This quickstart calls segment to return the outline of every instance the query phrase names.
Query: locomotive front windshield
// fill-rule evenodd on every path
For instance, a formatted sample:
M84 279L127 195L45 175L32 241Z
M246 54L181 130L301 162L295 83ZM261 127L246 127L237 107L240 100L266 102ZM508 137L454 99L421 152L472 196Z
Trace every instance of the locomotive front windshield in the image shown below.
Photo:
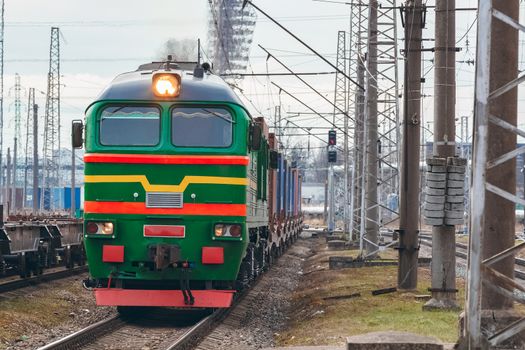
M104 109L101 114L100 121L100 144L107 146L154 146L158 144L160 140L160 111L157 107L143 106L111 106Z
M232 133L233 119L231 114L228 110L221 108L209 108L203 107L199 108L181 107L173 108L171 116L172 140L173 145L181 147L205 147L224 148L229 147L232 143Z

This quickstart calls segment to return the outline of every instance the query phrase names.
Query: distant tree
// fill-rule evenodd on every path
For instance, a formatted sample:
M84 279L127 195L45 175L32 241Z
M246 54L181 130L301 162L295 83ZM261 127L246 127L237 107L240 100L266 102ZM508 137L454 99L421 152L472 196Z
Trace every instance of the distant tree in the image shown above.
M324 148L312 150L310 157L310 174L312 182L323 183L326 181L327 177L327 169L326 171L328 165L327 160L327 150Z
M165 42L159 51L158 58L163 61L168 55L172 55L174 60L179 61L197 61L197 40L187 39L179 39L171 38Z

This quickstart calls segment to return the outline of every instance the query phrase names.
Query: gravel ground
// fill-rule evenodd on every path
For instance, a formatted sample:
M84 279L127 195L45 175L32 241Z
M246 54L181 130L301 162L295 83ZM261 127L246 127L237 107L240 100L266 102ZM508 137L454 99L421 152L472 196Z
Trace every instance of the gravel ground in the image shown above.
M35 349L50 342L110 316L116 313L115 308L105 307L96 307L93 294L82 287L81 282L88 274L71 277L48 283L48 284L25 288L0 295L0 320L1 338L0 349Z
M274 346L274 338L285 326L288 319L287 315L291 305L291 296L299 284L305 259L312 255L312 248L317 240L299 239L278 261L269 271L265 273L253 288L250 293L214 331L196 348L200 350L241 350L259 349Z
M48 284L31 287L0 295L0 349L34 349L117 313L116 309L109 307L96 307L92 293L83 289L81 282L86 276L85 274L52 282ZM312 247L318 244L317 240L303 239L298 240L277 262L272 269L264 274L249 294L221 325L214 330L212 337L200 344L198 349L229 350L260 349L265 347L274 346L274 338L285 326L288 319L287 314L291 302L290 298L299 283L305 259L313 254Z

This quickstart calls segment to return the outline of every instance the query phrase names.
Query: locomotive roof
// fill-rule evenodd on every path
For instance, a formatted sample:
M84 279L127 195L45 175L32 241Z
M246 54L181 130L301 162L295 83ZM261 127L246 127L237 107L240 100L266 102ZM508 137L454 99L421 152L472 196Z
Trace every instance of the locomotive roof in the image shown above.
M206 72L202 78L193 77L193 70L187 70L187 65L176 66L172 69L168 71L161 67L166 65L161 65L153 63L140 66L138 70L121 74L116 77L104 90L96 99L96 101L107 100L125 100L148 101L160 100L179 101L212 101L229 102L244 106L244 105L228 84L221 78L213 74ZM171 73L178 73L181 77L181 91L179 96L168 99L160 98L154 95L152 87L152 78L153 74L162 72Z

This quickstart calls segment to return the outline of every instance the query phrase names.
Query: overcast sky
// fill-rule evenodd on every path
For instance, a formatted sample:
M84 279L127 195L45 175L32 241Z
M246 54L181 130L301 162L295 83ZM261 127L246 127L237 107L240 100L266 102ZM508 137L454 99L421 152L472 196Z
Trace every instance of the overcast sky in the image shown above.
M140 64L156 58L164 42L171 38L201 40L206 43L208 20L208 1L202 0L113 0L107 1L54 0L50 1L32 0L5 0L5 91L6 101L4 106L5 126L5 144L11 144L14 112L12 87L15 73L20 73L23 88L34 87L40 90L38 101L43 111L49 53L50 27L57 26L61 28L62 106L63 141L68 139L70 119L82 117L85 108L114 76L122 72L133 70ZM335 62L337 30L349 30L349 6L305 0L256 0L256 4L275 17L309 44ZM274 61L266 61L266 55L256 46L260 44L271 50L296 71L327 71L332 70L272 23L259 14L251 53L249 72L284 71ZM283 113L305 111L304 107L283 95L279 98L278 89L272 88L268 77L247 78L239 84L251 102L246 102L254 115L261 113L272 119L275 104L282 102ZM466 63L458 63L458 75L457 116L471 115L472 106L473 66ZM458 39L467 34L457 45L463 49L457 56L458 61L475 59L475 26L466 34L475 17L475 11L458 12L457 29ZM310 92L302 83L291 77L272 77L271 81L280 84L320 112L330 112L334 109ZM424 86L423 114L427 121L433 120L433 73L430 53L426 53L424 65L427 80ZM307 79L329 98L333 99L334 75ZM424 37L431 37L434 26L434 13L429 11ZM305 126L320 125L319 119L305 118L300 123ZM457 6L475 7L477 0L461 0ZM402 29L398 13L399 36L402 40ZM400 63L398 76L403 77ZM26 102L23 94L24 118ZM399 48L404 44L399 39ZM433 43L424 43L429 48ZM468 51L466 45L467 38L469 42ZM402 90L402 80L398 86Z

